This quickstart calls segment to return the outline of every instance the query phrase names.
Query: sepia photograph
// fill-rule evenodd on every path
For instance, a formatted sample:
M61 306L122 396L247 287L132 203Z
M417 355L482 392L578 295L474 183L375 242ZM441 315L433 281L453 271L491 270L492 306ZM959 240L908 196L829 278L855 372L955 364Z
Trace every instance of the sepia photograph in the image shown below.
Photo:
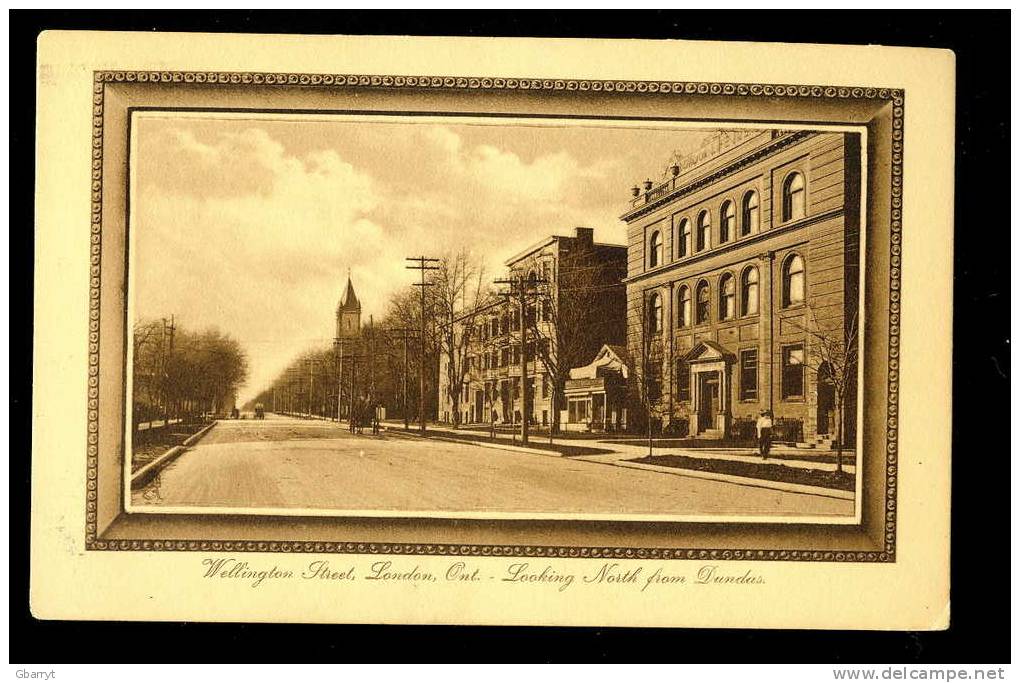
M505 519L682 520L854 523L860 522L864 290L867 131L863 127L566 117L293 113L146 107L130 113L128 150L126 412L125 500L128 513L297 514Z
M32 459L31 610L38 618L299 623L938 629L949 623L948 560L954 62L947 51L844 45L418 37L53 31L38 37L35 291Z

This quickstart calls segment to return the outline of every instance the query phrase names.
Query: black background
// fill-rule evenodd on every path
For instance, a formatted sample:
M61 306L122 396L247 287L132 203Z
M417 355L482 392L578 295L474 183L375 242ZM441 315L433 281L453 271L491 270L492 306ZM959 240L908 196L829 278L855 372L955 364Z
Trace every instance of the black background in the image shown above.
M131 662L470 661L891 662L1008 662L1010 657L1009 388L1009 114L1009 12L607 12L603 11L565 12L161 12L117 11L10 13L11 271L11 389L10 656L12 662ZM32 283L34 170L35 40L43 29L161 30L166 31L696 39L901 45L953 49L957 56L957 148L955 274L953 491L952 627L941 633L889 633L665 629L611 629L241 625L66 622L39 622L28 611L32 321Z

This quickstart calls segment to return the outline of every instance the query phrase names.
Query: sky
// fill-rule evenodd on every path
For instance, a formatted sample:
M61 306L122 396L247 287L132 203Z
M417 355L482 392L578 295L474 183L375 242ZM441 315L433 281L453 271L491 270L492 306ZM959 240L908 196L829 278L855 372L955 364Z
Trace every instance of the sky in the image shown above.
M269 384L298 353L332 343L335 310L349 271L363 308L363 320L384 315L390 295L412 283L417 272L406 270L405 256L440 256L466 245L485 262L492 279L500 276L503 260L552 234L572 234L575 226L594 227L596 241L625 244L625 226L618 218L628 207L631 187L647 178L660 179L674 152L693 152L712 131L644 126L628 128L527 121L489 125L438 119L268 118L136 113L133 125L131 222L134 319L170 317L192 330L214 327L235 337L249 353L249 381L239 394L239 405Z

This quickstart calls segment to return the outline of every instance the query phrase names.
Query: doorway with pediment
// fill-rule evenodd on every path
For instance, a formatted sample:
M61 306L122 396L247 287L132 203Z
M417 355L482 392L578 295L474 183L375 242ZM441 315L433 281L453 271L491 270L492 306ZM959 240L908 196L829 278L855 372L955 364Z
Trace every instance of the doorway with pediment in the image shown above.
M726 438L728 431L732 407L730 397L731 391L730 382L731 366L735 356L716 342L706 340L698 343L684 358L690 369L690 385L689 389L691 398L690 429L689 434L703 438Z

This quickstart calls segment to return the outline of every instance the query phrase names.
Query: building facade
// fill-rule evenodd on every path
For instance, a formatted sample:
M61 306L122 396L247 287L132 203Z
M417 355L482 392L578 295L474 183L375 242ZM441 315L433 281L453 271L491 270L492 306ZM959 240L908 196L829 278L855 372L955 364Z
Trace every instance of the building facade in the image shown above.
M860 276L860 136L834 132L753 130L720 131L693 155L675 160L660 182L633 188L631 206L621 218L628 225L628 349L633 362L632 401L654 425L674 433L716 438L753 435L753 422L763 409L773 411L779 439L810 442L836 438L841 423L844 443L853 443L856 420L856 360L858 300Z
M630 398L628 390L631 363L625 346L605 344L589 365L571 369L564 393L567 406L567 416L562 425L566 431L595 431L618 432L627 430Z
M458 424L519 424L523 417L522 389L530 392L530 424L548 426L568 420L568 408L562 395L571 368L589 363L604 344L624 344L626 333L626 295L622 281L626 273L626 246L595 243L592 228L577 227L573 236L551 236L505 261L509 278L529 283L524 314L513 299L499 298L458 318L454 324L457 335L470 334L466 366L458 407L450 397L446 357L440 358L440 421ZM526 355L528 362L522 373L522 360Z

